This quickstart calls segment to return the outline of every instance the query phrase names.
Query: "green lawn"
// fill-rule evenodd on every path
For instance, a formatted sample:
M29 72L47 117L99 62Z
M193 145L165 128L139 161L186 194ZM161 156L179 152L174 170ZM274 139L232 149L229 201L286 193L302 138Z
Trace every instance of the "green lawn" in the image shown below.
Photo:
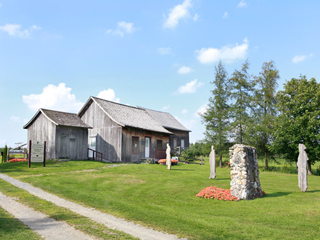
M143 225L191 239L255 239L259 238L272 239L312 239L319 238L320 206L320 178L316 176L308 176L309 188L305 194L300 191L296 174L261 172L260 177L262 189L268 194L263 198L248 201L228 202L214 200L200 199L195 196L201 189L212 185L223 188L230 188L230 170L226 168L217 168L217 179L209 181L209 165L206 159L206 164L202 166L193 164L172 166L172 171L167 171L165 165L131 164L114 167L110 164L87 161L78 161L62 162L48 161L45 168L35 162L29 170L26 163L6 163L0 165L0 172L16 178L73 201L134 221Z

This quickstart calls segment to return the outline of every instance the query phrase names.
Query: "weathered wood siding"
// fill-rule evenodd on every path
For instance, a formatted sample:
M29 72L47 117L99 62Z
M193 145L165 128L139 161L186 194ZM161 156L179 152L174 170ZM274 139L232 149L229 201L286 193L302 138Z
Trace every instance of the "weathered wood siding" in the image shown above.
M96 150L103 153L103 159L111 161L122 161L121 156L122 127L120 126L107 116L107 114L93 101L81 118L84 122L93 128L88 130L88 137L96 137Z
M174 143L174 139L178 140L177 141L177 146L181 146L181 140L184 139L185 143L185 148L189 148L189 132L185 131L174 130L172 129L167 129L175 135L170 135L169 145L173 151Z
M154 149L157 148L157 140L162 140L162 148L165 149L167 145L165 144L169 142L169 135L155 132L148 131L140 129L134 128L129 128L127 127L122 129L122 161L125 162L136 162L140 159L144 159L145 157L145 138L148 137L150 138L150 158L153 158L154 154ZM132 153L132 137L138 137L139 139L139 152L137 153Z
M45 140L46 142L46 159L56 159L55 150L56 126L54 123L53 123L41 113L40 113L36 120L28 127L28 146L29 144L29 139L33 142L39 141L43 143Z
M57 126L56 129L56 158L65 158L73 160L80 160L87 159L88 134L88 133L87 129L83 128L71 127L61 126Z

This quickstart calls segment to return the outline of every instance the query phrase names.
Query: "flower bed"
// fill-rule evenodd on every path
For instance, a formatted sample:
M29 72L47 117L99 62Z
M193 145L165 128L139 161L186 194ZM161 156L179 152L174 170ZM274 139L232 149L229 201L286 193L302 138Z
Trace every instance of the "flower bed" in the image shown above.
M8 161L9 162L13 162L11 163L18 162L24 162L29 160L23 159L15 158Z
M210 186L208 187L203 189L195 196L202 198L210 199L214 199L228 201L239 201L240 199L231 195L231 191L228 189L226 189L218 188L214 186Z
M160 163L166 163L166 159L161 159L157 162ZM171 159L171 163L176 163L179 161L175 159Z

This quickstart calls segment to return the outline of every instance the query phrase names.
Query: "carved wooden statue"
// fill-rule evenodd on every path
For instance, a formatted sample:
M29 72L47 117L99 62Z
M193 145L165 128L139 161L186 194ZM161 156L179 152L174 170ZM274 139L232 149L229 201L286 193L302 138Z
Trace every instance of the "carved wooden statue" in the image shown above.
M169 143L167 143L166 156L166 161L167 169L170 170L171 168L171 149L169 145Z
M305 151L306 148L304 144L299 144L299 153L297 165L298 167L298 185L302 192L306 192L308 187L307 176L307 161L309 160L307 155Z
M210 175L209 179L215 179L216 177L216 165L215 152L214 147L212 144L211 151L209 157L210 171Z

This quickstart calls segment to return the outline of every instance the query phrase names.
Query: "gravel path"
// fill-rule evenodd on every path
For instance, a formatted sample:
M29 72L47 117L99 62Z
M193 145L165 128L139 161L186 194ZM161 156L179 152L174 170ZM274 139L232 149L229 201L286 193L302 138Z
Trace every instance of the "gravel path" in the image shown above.
M87 235L82 232L75 229L71 226L63 222L59 222L18 202L12 198L4 195L0 191L0 206L16 218L18 219L37 233L44 238L50 240L64 240L68 239L73 240L87 240L96 239Z
M33 187L32 185L20 181L0 173L0 178L10 183L15 186L19 187L40 198L48 201L53 203L58 206L66 208L74 212L89 218L92 220L103 224L109 228L119 230L129 234L140 239L153 240L174 240L179 238L177 236L153 230L154 229L147 228L135 223L126 221L125 219L117 218L109 214L98 211L93 208L85 207L81 205L75 203L61 198L53 194L46 192L39 188ZM65 238L68 239L73 239L71 238Z

